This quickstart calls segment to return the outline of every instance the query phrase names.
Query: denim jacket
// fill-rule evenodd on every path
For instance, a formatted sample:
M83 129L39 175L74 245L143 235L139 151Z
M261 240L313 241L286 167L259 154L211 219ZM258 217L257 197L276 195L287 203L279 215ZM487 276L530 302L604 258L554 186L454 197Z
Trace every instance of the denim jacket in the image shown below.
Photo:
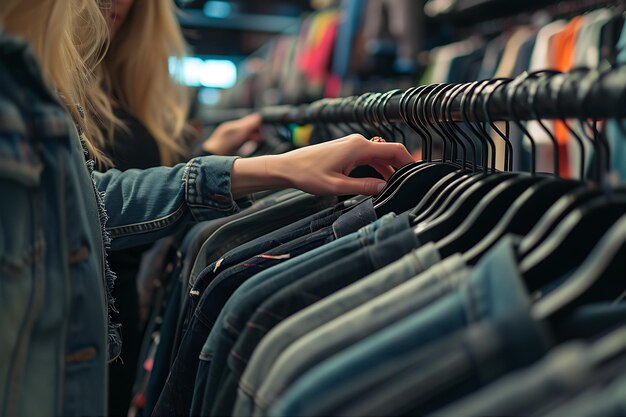
M92 174L88 168L75 125L51 88L47 85L31 50L23 40L7 34L0 29L0 416L27 415L106 415L107 362L109 358L106 267L104 237L110 234L112 250L149 243L163 236L184 231L193 222L234 214L247 200L234 202L230 191L230 172L234 158L213 156L197 158L171 168L160 167L147 170L111 171ZM108 214L98 208L98 200L103 202ZM105 234L100 226L108 218Z

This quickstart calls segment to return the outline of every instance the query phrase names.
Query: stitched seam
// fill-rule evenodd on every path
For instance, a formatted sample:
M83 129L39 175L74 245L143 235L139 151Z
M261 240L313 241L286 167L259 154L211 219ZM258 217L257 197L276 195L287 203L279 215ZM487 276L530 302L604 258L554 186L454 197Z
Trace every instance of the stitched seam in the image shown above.
M185 205L181 204L175 211L170 214L160 218L144 222L112 227L108 229L112 237L118 237L135 234L146 233L166 228L180 219L183 215L185 211Z

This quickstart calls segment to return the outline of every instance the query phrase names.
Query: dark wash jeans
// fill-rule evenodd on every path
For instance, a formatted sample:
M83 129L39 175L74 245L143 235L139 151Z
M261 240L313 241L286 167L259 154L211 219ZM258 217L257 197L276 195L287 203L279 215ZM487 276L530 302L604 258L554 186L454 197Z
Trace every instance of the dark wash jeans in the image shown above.
M198 356L214 324L224 305L241 284L257 272L267 269L292 257L296 257L328 242L332 237L332 229L328 227L307 236L302 237L227 270L218 275L204 292L195 311L188 329L182 339L179 351L153 413L155 415L179 415L189 413L191 404L198 365ZM284 259L285 254L290 256Z
M408 228L408 217L400 216L390 221L359 244L364 246L355 253L353 249L347 253L341 250L330 253L317 259L313 258L279 275L273 277L252 291L232 310L226 312L223 324L223 331L219 332L220 338L211 361L210 371L207 385L202 396L202 413L209 413L213 406L222 373L225 367L230 351L245 328L247 323L257 309L268 297L289 284L298 281L313 271L317 271L318 276L331 275L335 277L348 276L354 276L355 267L359 272L355 275L362 277L368 271L372 271L373 265L382 266L400 257L418 244L415 235ZM378 246L378 242L391 241L388 245ZM333 257L339 261L332 263L327 261ZM397 249L407 247L404 251Z
M412 230L408 229L369 248L365 248L349 257L310 274L285 288L265 302L258 308L239 337L228 358L228 366L222 375L216 402L210 415L224 415L232 412L237 394L238 383L252 354L264 336L275 326L286 318L364 277L398 259L416 247L417 241Z
M350 235L341 238L307 253L298 258L288 260L284 263L258 274L246 282L232 296L218 318L216 327L212 331L204 345L200 355L200 361L192 406L192 414L200 414L203 405L205 388L208 382L210 368L213 351L216 347L221 348L217 342L223 337L222 333L225 331L222 326L230 309L239 308L247 309L259 305L268 297L284 286L307 274L312 270L316 270L318 263L325 265L350 254L377 237L376 231L386 225L391 226L391 222L406 228L408 224L408 218L397 218L393 215L388 215ZM397 228L391 227L388 234L393 234ZM378 238L387 237L386 232Z

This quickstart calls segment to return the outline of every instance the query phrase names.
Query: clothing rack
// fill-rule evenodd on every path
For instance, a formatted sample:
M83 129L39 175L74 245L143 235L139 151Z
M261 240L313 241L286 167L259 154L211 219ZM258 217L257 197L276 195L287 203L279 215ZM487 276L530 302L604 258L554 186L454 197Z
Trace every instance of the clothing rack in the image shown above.
M578 69L565 73L548 72L522 75L514 79L496 79L463 84L439 84L417 87L404 91L397 90L386 93L368 93L360 96L332 99L323 99L307 105L266 107L260 111L265 123L273 124L344 123L356 123L372 120L373 116L388 122L402 121L407 114L412 114L418 106L428 103L427 116L432 122L434 114L439 120L456 121L499 121L574 118L597 119L626 117L626 66L619 66L608 70L596 70ZM450 99L449 108L441 105L446 95Z
M618 6L621 1L611 0L529 0L522 2L512 2L504 0L458 0L450 2L449 0L430 0L425 7L425 11L428 16L440 22L451 23L458 25L472 25L490 20L515 16L521 13L530 13L542 11L554 16L564 16L581 13L594 8L603 7Z

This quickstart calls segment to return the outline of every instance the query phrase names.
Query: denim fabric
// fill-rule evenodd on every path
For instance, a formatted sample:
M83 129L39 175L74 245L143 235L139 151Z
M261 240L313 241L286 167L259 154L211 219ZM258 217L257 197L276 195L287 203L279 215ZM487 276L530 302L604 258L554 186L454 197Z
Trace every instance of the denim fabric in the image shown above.
M616 365L624 370L626 359L617 355L617 364L609 363L608 375L603 362L608 353L623 351L625 347L626 335L626 326L622 326L592 344L579 341L570 342L555 349L542 360L532 366L504 377L473 395L439 410L434 414L444 416L479 415L543 415L559 401L577 396L595 382L600 382L611 376Z
M399 321L431 305L449 293L467 278L470 272L458 254L433 266L427 271L327 323L294 342L277 360L254 398L254 415L263 415L266 409L300 377L318 364L351 347Z
M433 242L427 244L389 265L305 309L282 322L265 336L255 350L240 380L238 396L232 415L251 415L254 408L254 396L281 353L285 351L295 341L343 314L388 291L414 277L422 271L426 270L440 260L438 252Z
M409 226L408 215L397 216L390 214L363 228L351 235L338 239L331 243L316 249L298 258L291 260L259 274L241 286L229 300L216 322L220 324L212 330L204 345L200 354L200 359L212 363L202 369L210 369L211 374L207 377L197 376L208 383L206 387L197 384L192 410L194 412L201 410L206 399L210 399L211 407L214 393L209 395L205 393L208 387L214 387L221 375L224 364L213 360L217 358L223 358L227 356L248 319L260 304L279 289L316 270L335 261L339 260L368 245L395 235Z
M359 230L360 228L372 223L377 220L377 216L373 206L373 202L372 198L368 198L351 209L338 218L333 224L333 230L336 238L346 236Z
M181 276L184 282L189 282L192 268L205 241L221 227L235 220L249 215L282 203L289 202L293 199L304 194L302 192L291 190L286 190L273 195L271 195L255 202L252 206L234 215L219 219L199 223L193 226L186 236L190 234L194 236L187 249L183 260Z
M252 257L285 243L330 225L337 219L344 216L341 212L355 203L355 200L347 200L327 209L319 211L305 218L268 233L253 240L238 246L230 251L220 258L198 272L190 274L190 284L193 294L197 294L196 299L217 274ZM200 269L205 262L201 262L196 269ZM351 233L359 229L355 228ZM335 231L335 237L339 237Z
M565 394L571 395L580 392L592 376L594 368L590 356L590 352L582 343L572 342L553 351L543 360L528 369L513 373L480 391L476 394L435 412L435 415L446 416L487 415L528 415L532 408Z
M223 222L215 221L206 223L198 232L186 251L180 279L183 286L183 304L176 334L175 347L179 345L181 339L189 324L202 292L217 273L218 269L222 271L229 266L242 262L249 258L267 251L303 235L311 229L315 230L331 223L338 216L336 208L325 208L335 203L336 198L320 198L298 191L294 193L270 196L255 204L255 210L246 209L246 215ZM200 273L205 277L201 282L202 285L195 285L189 291L188 283L196 279L190 277L192 266L195 268L221 255L232 246L237 246L219 260ZM277 228L310 213L315 213L304 219L283 227L279 231L264 235L270 227ZM332 216L325 224L321 219ZM200 250L204 251L199 257L198 253ZM221 268L215 268L218 262ZM242 242L253 239L247 243Z
M6 33L0 28L0 160L0 195L5 196L0 213L3 223L0 241L1 276L0 291L3 295L0 314L3 333L0 350L0 413L12 415L106 415L107 360L120 348L114 334L107 335L109 294L115 276L106 273L105 250L112 236L111 248L117 249L149 243L162 236L186 229L193 220L225 216L239 210L230 193L230 171L234 158L206 157L171 168L159 168L143 171L130 170L123 173L117 170L91 176L92 164L87 165L77 127L43 75L31 49L23 40ZM102 232L106 219L107 234Z
M323 198L303 193L294 200L289 200L280 204L246 216L224 225L217 230L203 244L196 258L190 274L190 286L193 287L199 274L210 264L229 251L275 230L279 228L287 226L291 223L316 213L334 204L335 198ZM251 256L258 255L258 251Z
M153 414L160 416L179 415L188 413L190 409L198 365L198 355L224 305L239 286L256 273L269 268L292 257L296 257L328 242L333 238L331 226L316 232L280 246L264 254L259 255L241 264L224 271L215 278L204 292L195 310L188 329L181 340L181 345Z
M621 369L622 373L621 378L617 378L606 387L593 387L583 394L546 414L545 417L560 417L564 416L573 417L607 417L622 416L626 415L626 377L624 373L625 369Z
M495 319L514 309L527 308L530 303L517 269L512 237L507 236L489 251L477 265L468 278L462 281L458 289L427 307L324 361L299 378L274 404L259 404L255 414L259 415L271 405L270 415L288 416L306 414L308 410L315 408L334 392L357 382L366 376L372 366L384 366L397 357L425 346L471 324L488 319ZM271 384L271 379L267 379L266 384Z
M426 415L484 386L509 372L531 365L547 353L551 345L551 338L545 326L531 317L530 311L523 309L510 313L499 319L478 323L465 330L461 330L439 341L395 359L385 366L372 368L357 384L343 387L321 403L319 408L310 411L319 415Z
M222 415L231 413L236 399L238 382L243 373L248 362L258 344L267 333L284 319L355 282L394 261L408 251L415 247L417 241L413 238L395 239L391 238L375 245L372 250L382 254L377 257L365 256L364 251L360 251L342 260L304 277L282 289L272 296L259 307L247 323L227 359L227 365L220 379L218 394L210 415ZM402 232L414 236L412 230L408 229ZM342 273L343 265L350 265L349 269ZM414 274L421 272L416 270Z
M170 371L170 360L174 343L174 335L181 302L181 286L175 281L171 283L172 287L172 291L168 298L162 325L159 327L159 340L155 355L152 361L152 367L145 394L146 402L144 409L145 415L150 415L155 406Z

